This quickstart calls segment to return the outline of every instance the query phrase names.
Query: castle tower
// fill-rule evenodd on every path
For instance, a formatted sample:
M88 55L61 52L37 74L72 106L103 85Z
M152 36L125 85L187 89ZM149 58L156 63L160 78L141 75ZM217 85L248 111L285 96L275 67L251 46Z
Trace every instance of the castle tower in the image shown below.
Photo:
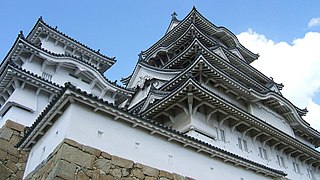
M0 123L4 124L9 119L28 127L22 138L16 145L19 149L29 153L24 178L53 178L72 179L77 178L92 179L113 178L162 179L270 179L280 178L299 179L320 179L320 154L316 149L320 144L320 134L303 119L308 110L298 108L280 93L284 85L275 82L250 65L254 61L260 57L243 46L234 34L224 27L218 27L209 21L194 8L180 21L173 12L171 21L163 37L146 50L141 52L137 63L131 75L121 80L125 87L121 87L105 78L102 74L115 63L115 59L101 54L49 26L40 18L26 39L21 33L0 66L1 80Z

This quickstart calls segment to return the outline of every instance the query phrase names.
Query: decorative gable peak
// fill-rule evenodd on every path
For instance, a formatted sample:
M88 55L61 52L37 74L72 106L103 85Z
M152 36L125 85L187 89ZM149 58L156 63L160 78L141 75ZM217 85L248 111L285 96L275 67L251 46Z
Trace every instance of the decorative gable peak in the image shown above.
M41 16L38 20L31 31L26 38L28 41L37 46L40 46L45 49L51 52L58 54L75 56L76 57L84 60L88 63L92 65L101 72L105 72L107 70L116 62L115 57L112 58L107 56L100 53L100 49L98 50L94 50L84 44L83 44L78 41L59 31L58 32L57 26L53 27L50 26L44 22Z
M171 14L172 18L168 28L166 32L166 34L170 31L180 23L180 20L177 19L177 15L178 16L176 12L174 12Z

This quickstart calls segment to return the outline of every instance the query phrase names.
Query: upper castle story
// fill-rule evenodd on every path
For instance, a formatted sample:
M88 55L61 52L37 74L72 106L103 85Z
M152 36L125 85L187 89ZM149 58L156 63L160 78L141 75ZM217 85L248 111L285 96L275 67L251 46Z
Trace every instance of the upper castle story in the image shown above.
M230 107L267 124L293 138L297 138L310 147L314 148L319 146L319 132L312 128L302 117L307 114L307 110L298 108L281 94L282 84L277 83L250 65L253 61L258 59L259 55L253 53L242 45L234 34L225 27L218 27L209 21L194 8L183 20L177 20L175 12L164 36L149 48L139 54L139 58L133 73L129 77L121 79L127 88L134 90L135 94L127 105L129 111L158 121L178 130L187 132L189 128L197 129L210 137L217 138L215 130L220 125L213 125L211 129L206 123L198 123L204 119L222 124L220 120L232 127L239 122L237 115L231 116L220 107L207 105L211 102L203 103L204 99L194 96L195 88L203 94L207 91L206 97L218 97L226 103L230 103ZM189 87L185 90L177 90L189 81L199 87ZM253 134L259 134L249 126L241 124L236 126L244 131L248 127ZM187 91L184 96L180 95L177 99L168 99L183 91ZM164 109L158 108L167 102L171 105ZM187 124L185 119L189 119Z
M0 107L1 125L7 119L13 119L24 125L30 126L36 118L41 112L58 93L66 82L70 82L75 86L87 92L118 106L128 99L134 93L126 89L107 79L103 74L107 70L116 62L115 58L111 58L104 55L75 40L54 28L46 24L41 17L40 17L29 34L25 37L21 31L12 47L2 62L0 68L1 75L0 96Z

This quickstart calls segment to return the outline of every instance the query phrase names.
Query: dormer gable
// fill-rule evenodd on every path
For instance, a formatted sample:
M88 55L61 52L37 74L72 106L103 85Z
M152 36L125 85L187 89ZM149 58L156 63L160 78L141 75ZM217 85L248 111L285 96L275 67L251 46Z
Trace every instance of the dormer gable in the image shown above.
M57 27L54 28L48 25L43 21L42 17L40 17L30 33L27 35L26 39L32 43L45 49L51 52L58 54L70 55L75 56L82 59L88 63L94 66L101 72L104 72L112 66L116 62L115 58L111 58L104 55L100 53L100 50L96 51L74 39L61 32L57 30Z

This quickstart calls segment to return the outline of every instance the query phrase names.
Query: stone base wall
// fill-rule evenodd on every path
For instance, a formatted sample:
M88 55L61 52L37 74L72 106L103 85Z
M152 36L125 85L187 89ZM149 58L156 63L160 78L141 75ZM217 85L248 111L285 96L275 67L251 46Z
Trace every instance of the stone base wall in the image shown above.
M5 124L0 130L0 180L11 179L9 180L22 179L24 173L25 167L28 157L28 153L23 151L19 151L15 146L22 137L24 132L25 127L22 125L9 120L8 119Z
M129 180L133 179L156 180L156 179L163 180L187 180L192 179L187 177L146 166L126 159L108 154L97 149L82 145L72 140L65 139L44 162L43 162L32 172L25 179L63 179L67 180L71 179L86 180L110 180L114 179Z

